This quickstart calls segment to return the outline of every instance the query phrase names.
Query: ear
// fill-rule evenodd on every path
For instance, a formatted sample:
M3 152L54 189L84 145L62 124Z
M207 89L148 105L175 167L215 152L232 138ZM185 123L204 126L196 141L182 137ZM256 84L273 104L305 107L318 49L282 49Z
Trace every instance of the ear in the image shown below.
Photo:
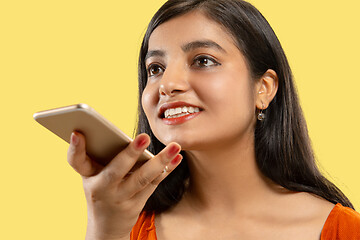
M255 87L256 93L255 91L256 97L256 107L259 109L266 109L275 96L277 92L278 86L278 77L275 71L271 69L268 69L258 81Z

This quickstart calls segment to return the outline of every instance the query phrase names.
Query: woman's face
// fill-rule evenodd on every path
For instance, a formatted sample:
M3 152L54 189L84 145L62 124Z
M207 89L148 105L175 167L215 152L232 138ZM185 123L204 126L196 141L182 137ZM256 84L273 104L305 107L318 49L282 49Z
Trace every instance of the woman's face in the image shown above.
M146 59L146 67L148 71L148 81L142 97L142 104L152 130L155 135L162 143L167 144L174 141L180 144L183 150L196 150L218 147L224 144L232 144L253 135L255 122L255 88L250 76L244 57L236 46L230 34L225 31L222 26L208 18L199 11L195 11L172 19L158 26L150 36L148 52Z

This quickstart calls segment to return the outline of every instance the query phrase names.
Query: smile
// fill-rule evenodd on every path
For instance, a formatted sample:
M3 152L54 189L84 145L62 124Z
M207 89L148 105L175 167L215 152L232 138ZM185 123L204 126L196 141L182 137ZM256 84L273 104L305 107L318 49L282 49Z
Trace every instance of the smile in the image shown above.
M200 111L201 110L197 107L188 106L184 106L182 107L173 108L167 109L164 113L164 115L166 119L172 118L176 118L180 117L194 113L196 113Z
M198 106L182 101L177 101L175 102L170 102L162 104L160 108L159 109L159 113L158 117L162 119L162 122L167 125L176 125L184 123L196 117L203 112L204 108L203 110L200 106Z

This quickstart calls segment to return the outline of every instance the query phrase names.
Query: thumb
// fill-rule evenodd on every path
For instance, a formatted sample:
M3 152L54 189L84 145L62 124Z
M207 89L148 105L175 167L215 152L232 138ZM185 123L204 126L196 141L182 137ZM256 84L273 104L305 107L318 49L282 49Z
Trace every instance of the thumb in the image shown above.
M91 159L86 155L86 149L85 147L86 143L84 135L81 134L77 132L73 132L71 135L70 144L67 154L67 159L69 163L73 168L76 172L78 172L81 176L88 177L92 176L96 174L103 168L102 166Z

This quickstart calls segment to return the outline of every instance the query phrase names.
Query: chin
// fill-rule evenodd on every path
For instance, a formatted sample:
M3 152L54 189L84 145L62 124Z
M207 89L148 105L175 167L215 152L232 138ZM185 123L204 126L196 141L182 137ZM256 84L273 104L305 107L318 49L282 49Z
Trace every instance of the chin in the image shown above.
M168 136L161 138L157 138L165 145L167 145L171 143L171 142L175 142L179 144L180 145L182 150L188 151L193 150L199 150L207 148L210 144L211 145L208 141L206 141L199 139L194 140L194 138L187 137L183 137L176 135L178 136Z

